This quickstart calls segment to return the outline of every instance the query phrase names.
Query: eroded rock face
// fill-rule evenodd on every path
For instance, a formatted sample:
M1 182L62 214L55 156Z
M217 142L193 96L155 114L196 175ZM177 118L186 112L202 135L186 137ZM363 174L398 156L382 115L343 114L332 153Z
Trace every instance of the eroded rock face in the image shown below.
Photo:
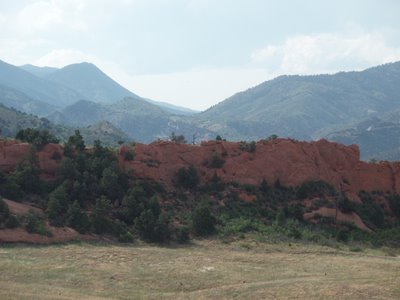
M125 170L132 173L134 177L151 179L159 182L172 189L176 179L176 174L179 168L193 165L199 174L201 183L206 183L215 173L225 182L234 182L258 185L264 179L272 186L278 179L283 186L297 186L305 181L314 180L322 180L327 182L350 195L356 195L360 190L371 191L379 190L400 193L400 164L386 162L374 164L361 161L358 146L346 146L322 140L315 142L302 142L286 139L277 139L270 141L258 141L255 152L248 152L240 149L240 143L208 141L197 146L164 142L156 142L149 145L138 144L134 148L122 147L119 152L119 164ZM213 168L211 162L214 155L225 161L221 168ZM125 151L133 151L135 155L134 159L128 162L124 158Z
M0 168L2 171L7 173L13 171L17 165L23 158L27 156L30 150L30 145L27 143L23 143L13 140L0 140ZM41 171L41 177L46 180L53 180L55 176L58 169L59 162L61 161L63 154L63 149L61 145L57 144L47 144L37 152L37 157Z
M360 160L360 154L357 146L346 146L322 140L315 142L303 142L287 139L276 139L269 141L264 140L257 142L255 152L249 152L242 150L239 143L210 141L204 142L199 146L166 142L155 142L149 145L139 144L133 147L124 146L119 149L118 156L120 167L127 172L138 178L150 179L161 183L168 189L172 189L176 181L176 174L181 167L195 166L200 179L200 183L204 184L216 174L225 182L259 185L264 178L271 186L278 179L283 186L297 186L306 181L313 180L321 180L329 183L349 195L357 195L359 191L364 190L368 192L379 191L394 193L400 193L400 163L395 162L367 163ZM4 172L11 172L22 158L29 153L29 144L18 142L14 140L0 141L0 169ZM54 179L60 162L63 156L62 146L57 144L47 144L38 152L37 156L42 173L42 177L47 180ZM225 161L220 168L213 167L213 161L216 157ZM128 150L134 152L134 160L125 160L125 154Z

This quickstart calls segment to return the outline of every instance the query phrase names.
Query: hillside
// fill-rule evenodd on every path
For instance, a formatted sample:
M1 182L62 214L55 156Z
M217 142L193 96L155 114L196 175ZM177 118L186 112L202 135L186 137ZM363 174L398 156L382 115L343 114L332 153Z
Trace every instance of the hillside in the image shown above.
M158 106L142 99L138 97L130 98L127 97L112 104L102 104L84 100L78 102L59 111L48 116L49 119L58 124L67 124L71 126L86 126L94 124L103 120L106 120L122 130L132 139L143 142L151 142L160 138L165 139L169 137L171 133L182 134L189 138L194 134L197 134L199 139L208 136L213 139L216 135L206 130L195 126L188 120L182 117L168 113Z
M56 107L44 102L37 100L32 99L23 93L8 87L4 86L0 86L0 104L10 108L14 108L18 110L40 116L45 116L55 111Z
M228 138L235 139L247 138L251 139L265 137L275 133L281 136L302 139L311 139L322 136L318 132L325 132L338 125L354 123L366 117L372 112L384 113L399 107L398 101L400 92L400 62L367 69L361 72L344 72L331 75L299 76L283 76L263 83L246 91L239 93L212 107L201 114L197 122L206 128L218 130Z
M29 128L42 129L46 129L51 133L62 141L67 140L69 136L71 136L76 128L80 129L82 135L85 141L88 145L92 145L95 139L101 139L105 145L114 146L118 145L119 140L127 142L130 140L128 136L119 129L105 121L97 122L90 126L74 127L70 127L62 125L58 125L51 122L45 118L41 118L21 112L17 110L8 108L0 104L0 119L1 137L14 138L17 132L21 129Z
M195 236L205 236L218 232L221 236L234 237L239 233L252 232L273 238L304 240L309 242L336 239L345 243L349 240L399 245L400 191L400 163L368 163L360 161L358 147L341 145L323 140L315 142L302 142L286 139L262 140L254 144L215 141L203 142L200 146L160 141L148 145L140 144L123 145L118 151L105 148L98 144L89 149L82 148L79 135L75 134L64 147L58 144L44 144L33 153L29 144L11 140L0 140L0 194L4 197L16 201L33 198L37 205L45 211L50 225L58 227L69 226L82 233L108 234L126 242L133 241L134 236L146 241L163 242L173 239L180 242L188 241L190 233ZM7 212L0 221L0 227L8 222L9 215L0 199L0 212ZM43 180L54 183L45 194L43 188L48 185ZM34 232L44 235L43 227L37 227ZM12 228L27 226L23 220ZM182 227L187 227L186 233L182 235Z
M84 97L82 99L90 100L94 102L105 103L113 103L125 97L139 97L134 94L120 85L109 77L93 64L87 63L81 63L77 64L72 64L53 72L46 76L46 79L66 86L76 91Z
M54 72L58 70L58 68L52 67L40 67L29 64L25 64L25 65L20 66L20 68L38 77L44 78L45 77Z
M325 137L330 140L348 145L352 144L356 144L360 146L362 158L367 160L369 159L384 160L400 160L400 111L398 110L385 114L372 116L354 125L344 129L332 132Z
M4 86L23 93L28 97L36 100L44 102L53 106L63 106L71 104L83 98L79 93L63 85L40 78L25 71L20 68L4 62L0 60L0 86Z

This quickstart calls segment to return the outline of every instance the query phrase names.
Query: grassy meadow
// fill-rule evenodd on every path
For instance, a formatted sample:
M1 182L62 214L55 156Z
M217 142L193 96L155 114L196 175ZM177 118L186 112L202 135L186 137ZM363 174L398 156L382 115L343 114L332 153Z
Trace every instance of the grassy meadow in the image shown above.
M180 247L162 247L136 243L129 246L113 244L79 243L45 246L7 245L0 247L0 299L207 299L211 298L226 299L295 299L400 299L400 254L397 250L373 249L338 249L316 245L275 243L263 243L247 239L226 244L216 240L196 241L191 245Z

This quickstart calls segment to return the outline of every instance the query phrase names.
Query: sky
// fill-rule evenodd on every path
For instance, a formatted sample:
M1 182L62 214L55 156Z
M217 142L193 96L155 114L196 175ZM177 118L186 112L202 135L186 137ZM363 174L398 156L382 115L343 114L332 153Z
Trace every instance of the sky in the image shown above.
M32 64L40 66L62 67L69 64L87 61L95 64L113 79L140 96L200 110L204 110L238 92L280 75L289 74L317 74L364 69L373 66L400 60L400 1L394 0L173 0L0 0L0 59L15 65Z

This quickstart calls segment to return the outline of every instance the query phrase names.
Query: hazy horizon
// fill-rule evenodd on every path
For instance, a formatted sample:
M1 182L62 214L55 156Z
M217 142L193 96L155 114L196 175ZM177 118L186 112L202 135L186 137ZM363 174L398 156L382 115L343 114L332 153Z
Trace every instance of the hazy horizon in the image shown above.
M108 75L122 85L140 96L198 110L204 110L234 94L280 75L334 73L340 71L362 70L373 66L400 60L399 20L397 14L400 7L400 2L391 0L381 1L372 0L336 1L328 4L317 0L299 1L270 1L252 0L248 1L174 0L116 0L112 1L46 0L25 0L16 2L7 0L0 3L0 59L15 65L33 64L39 66L59 67L85 61L95 64Z

